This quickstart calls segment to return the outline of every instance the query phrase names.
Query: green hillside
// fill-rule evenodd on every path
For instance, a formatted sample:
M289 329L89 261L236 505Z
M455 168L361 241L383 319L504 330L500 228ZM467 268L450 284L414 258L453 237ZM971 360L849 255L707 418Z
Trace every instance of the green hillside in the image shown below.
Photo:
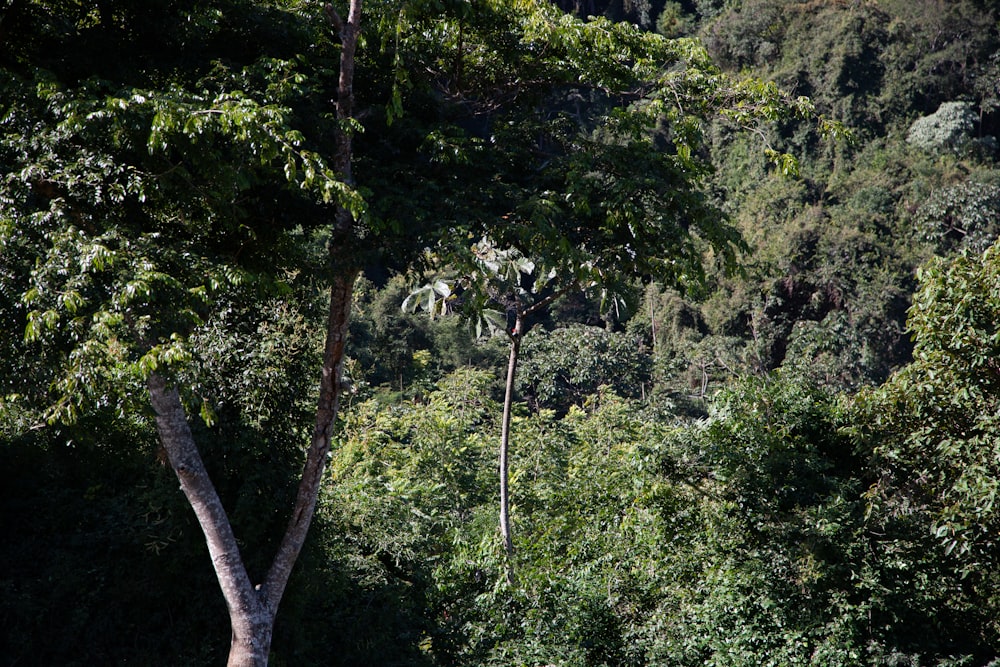
M341 666L987 667L1000 661L1000 7L989 0L587 0L426 0L325 5L297 0L10 0L0 3L0 603L0 665L217 665Z

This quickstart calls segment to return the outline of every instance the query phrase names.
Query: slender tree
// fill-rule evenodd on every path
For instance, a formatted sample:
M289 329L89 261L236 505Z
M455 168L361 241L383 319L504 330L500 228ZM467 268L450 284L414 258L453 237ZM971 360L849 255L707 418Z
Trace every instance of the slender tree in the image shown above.
M782 119L818 119L825 129L838 129L815 117L808 100L790 98L772 84L723 76L696 41L667 39L602 19L579 21L541 4L531 12L504 15L505 5L484 16L438 17L436 29L462 35L463 72L488 71L488 77L466 77L462 89L442 71L433 80L438 87L463 100L465 131L454 130L439 146L451 150L447 160L461 163L467 196L442 213L450 224L434 251L442 276L412 293L403 308L425 307L432 315L460 309L480 326L511 316L505 331L510 343L506 396L499 457L500 531L508 561L507 580L513 582L509 479L510 411L520 346L531 318L561 296L580 289L601 292L606 303L629 292L635 281L654 280L682 288L702 281L708 261L733 266L743 241L702 187L711 167L700 130L709 118L728 118L738 130L760 132L760 125ZM763 150L783 172L794 173L796 160L765 145ZM431 172L427 189L442 189ZM490 129L486 139L476 134L483 125ZM517 48L545 43L546 49ZM441 178L453 177L454 171L440 171Z

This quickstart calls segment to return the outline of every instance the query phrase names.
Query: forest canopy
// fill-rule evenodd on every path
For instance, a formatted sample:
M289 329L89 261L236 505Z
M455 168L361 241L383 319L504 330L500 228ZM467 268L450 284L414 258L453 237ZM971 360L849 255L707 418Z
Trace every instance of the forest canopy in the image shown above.
M1000 17L992 2L740 0L306 2L297 0L7 1L0 6L0 545L0 644L12 664L314 665L989 665L1000 659L1000 542L996 541L1000 187L997 134L1000 105Z

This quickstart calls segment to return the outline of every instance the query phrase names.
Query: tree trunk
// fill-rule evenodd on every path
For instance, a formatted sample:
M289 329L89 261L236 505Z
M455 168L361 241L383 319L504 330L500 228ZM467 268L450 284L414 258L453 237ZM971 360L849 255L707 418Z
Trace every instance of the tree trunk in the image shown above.
M213 565L229 611L232 633L228 667L267 667L275 615L293 566L301 550L314 514L342 392L345 349L356 271L334 278L331 295L326 347L315 427L288 527L263 585L253 586L244 565L229 519L205 467L188 424L185 411L176 388L168 386L164 378L154 373L149 376L147 384L156 419L161 444L204 533Z
M272 614L265 618L261 615L259 619L248 618L242 618L238 621L232 619L233 631L227 667L267 667L272 636L274 619Z
M509 490L509 448L511 415L515 377L523 326L523 320L519 312L510 336L510 353L507 371L499 460L500 492L500 529L504 545L506 564L506 580L509 585L514 585L516 581L514 567L514 551L511 528Z
M516 372L521 342L526 330L525 320L535 313L544 309L577 286L575 282L554 292L529 307L522 310L521 305L515 297L515 321L513 330L508 333L510 340L510 350L506 381L499 460L500 494L500 530L504 545L506 564L506 582L512 586L516 584L514 561L514 550L511 527L509 481L509 453L511 416Z
M330 251L335 274L331 288L326 340L315 425L288 526L263 584L253 586L245 568L231 525L194 441L178 391L156 372L150 375L147 382L161 443L202 528L217 577L229 610L232 632L228 667L267 667L275 616L293 567L301 551L315 511L343 388L343 368L354 285L359 272L350 259L349 245L354 223L353 215L343 206L338 206L335 216ZM348 20L343 24L330 4L325 7L339 32L342 46L337 107L338 118L347 119L353 112L354 55L360 30L362 0L350 0ZM349 133L342 130L338 135L337 150L331 162L344 181L351 184L352 141Z
M194 440L177 390L167 385L166 380L154 372L148 377L147 384L161 442L169 461L179 480L182 490L193 509L205 537L211 559L230 614L232 637L229 665L254 667L267 665L275 610L266 601L265 591L253 588L246 570L226 512L205 467Z
M266 578L265 588L270 603L277 608L292 568L302 548L314 513L331 443L332 435L343 387L343 368L353 292L357 271L352 270L335 277L331 290L327 335L315 424L310 446L308 450L292 513L280 546Z

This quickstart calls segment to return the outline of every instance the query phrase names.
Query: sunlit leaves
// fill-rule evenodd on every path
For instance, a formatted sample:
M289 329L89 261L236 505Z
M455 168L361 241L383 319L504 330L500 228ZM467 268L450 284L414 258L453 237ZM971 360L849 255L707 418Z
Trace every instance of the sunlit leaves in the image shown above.
M452 290L446 281L440 279L412 291L401 304L401 309L405 312L414 312L419 308L423 308L428 314L431 319L444 315L448 312L448 302L452 297Z
M782 175L791 177L798 176L799 172L799 167L797 159L793 156L789 154L779 152L769 148L765 152L766 156L775 166Z
M602 17L584 22L539 3L533 6L525 24L523 43L535 49L553 49L560 57L556 62L562 67L568 83L575 76L578 82L588 81L610 89L618 87L630 78L637 81L650 78L676 61L681 54L674 50L669 42L658 35L642 31L636 26L626 23L615 23Z
M336 203L346 206L358 219L364 215L364 203L359 194L345 184L319 152L309 148L303 131L293 126L293 110L285 106L260 102L239 91L229 91L209 100L198 97L161 98L155 102L148 142L150 151L172 155L178 137L182 137L192 144L192 150L212 151L211 143L222 140L234 142L262 167L270 169L280 165L281 172L289 183L298 185L302 190L316 193L324 203ZM240 181L238 171L234 176L239 187L246 188L250 181ZM350 123L349 131L356 132L361 128L355 123ZM198 142L211 144L206 147Z
M929 151L954 150L970 140L978 117L970 102L943 102L935 113L919 118L913 122L907 133L907 142Z
M524 291L520 286L521 276L534 274L535 268L535 263L516 249L511 248L507 249L499 248L488 238L484 238L470 248L475 261L481 268L487 276L495 277L495 279L507 286L509 290Z
M984 182L977 179L970 179L960 183L935 190L921 204L913 218L919 230L942 251L966 248L975 252L983 252L995 241L1000 230L1000 185L993 182Z
M886 472L870 494L873 503L884 508L914 502L913 494L918 490L933 520L930 530L941 539L948 554L962 555L967 567L996 549L995 539L998 462L996 418L1000 380L996 359L1000 351L1000 290L1000 267L996 246L980 256L967 251L948 261L938 260L920 272L921 288L915 296L908 324L915 340L914 361L878 390L859 396L860 427L874 439L878 460Z
M221 295L282 292L286 278L314 261L308 233L328 223L333 206L343 206L359 221L365 214L365 200L329 165L329 137L339 128L329 112L319 128L302 120L324 118L311 110L327 103L310 98L321 86L303 59L283 60L265 57L241 69L218 63L196 87L180 77L145 79L137 75L127 83L97 78L61 82L49 73L37 72L35 79L4 75L3 88L11 104L5 109L0 154L11 166L0 181L4 243L22 251L24 340L30 345L63 357L62 369L50 389L56 418L73 418L87 401L99 403L132 392L133 383L152 371L179 370L193 359L183 342L194 327L203 323ZM352 121L346 131L359 132L361 126Z

